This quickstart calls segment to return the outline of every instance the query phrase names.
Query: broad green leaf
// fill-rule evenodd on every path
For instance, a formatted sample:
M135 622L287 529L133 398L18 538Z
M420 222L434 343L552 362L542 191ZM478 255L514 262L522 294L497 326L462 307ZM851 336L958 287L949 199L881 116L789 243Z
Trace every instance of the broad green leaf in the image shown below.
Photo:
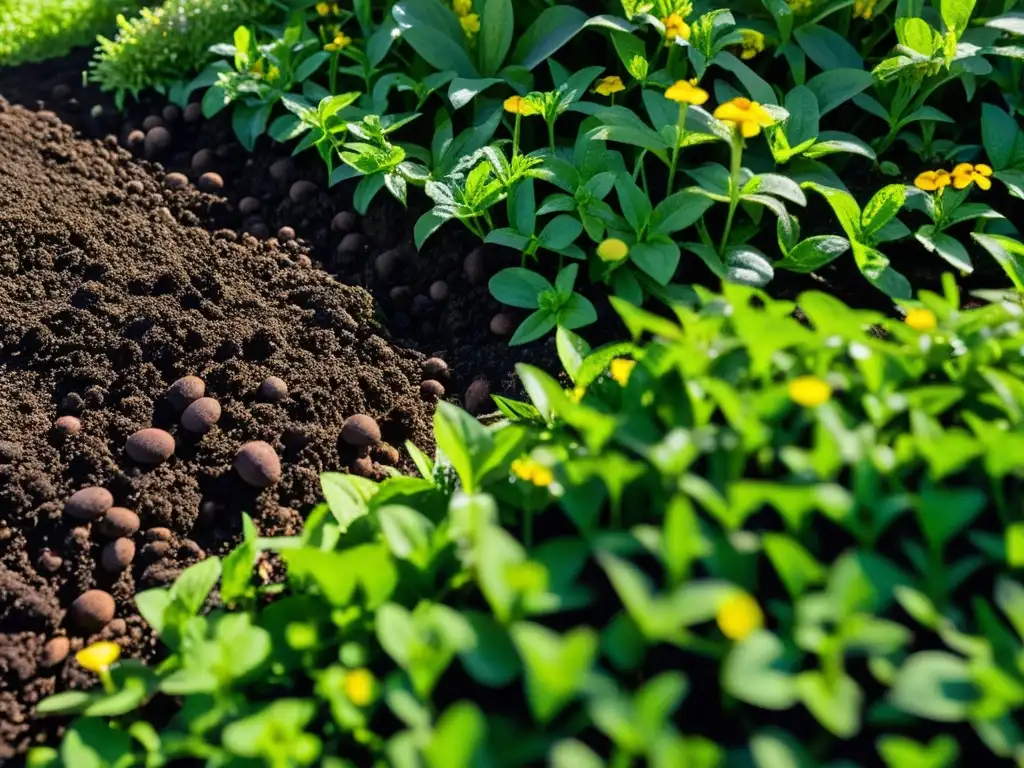
M973 707L979 700L980 694L973 682L970 670L966 661L945 651L921 651L910 656L899 669L890 691L890 699L893 705L905 712L929 720L941 722L961 722L967 720Z
M475 472L478 462L485 457L493 442L486 428L471 415L459 408L441 400L438 404L434 419L435 437L439 450L443 452L457 473L465 491L469 493L475 492L477 479Z
M806 83L806 87L814 94L818 103L819 113L822 117L829 112L865 90L874 83L874 78L871 73L862 69L843 68L827 70L812 78Z
M802 24L795 30L794 35L799 45L807 55L817 66L826 71L840 69L864 70L864 62L854 46L843 36L831 29L814 23Z
M531 270L519 267L505 269L493 276L489 283L490 292L498 301L509 306L530 309L537 309L540 295L553 288L546 278Z
M973 239L987 251L1001 266L1019 292L1024 292L1024 244L1012 238L1000 235L984 235L977 233L972 233Z
M787 255L783 260L774 264L775 269L784 269L801 273L810 273L833 261L848 251L850 247L849 241L841 237L830 235L821 235L808 238L797 244Z
M586 627L580 627L560 635L538 624L522 622L512 625L511 632L513 640L523 660L527 698L534 716L543 723L547 723L581 692L597 653L599 640L595 631Z
M530 70L551 57L585 27L589 17L581 9L568 5L557 5L546 9L540 13L516 44L512 57L513 62Z
M734 644L723 664L721 682L723 689L735 698L758 707L773 710L786 710L798 702L798 694L795 679L782 663L784 648L782 642L771 632L759 631Z
M474 79L481 77L466 51L465 35L458 20L452 11L437 0L402 0L392 7L391 13L401 32L402 36L416 51L421 57L438 71L455 71L459 77Z
M884 187L873 196L864 207L861 219L861 228L862 236L868 243L876 241L866 240L876 234L891 221L906 202L907 188L902 184L892 184Z
M483 0L480 21L481 28L477 41L481 73L486 77L493 75L500 69L511 46L515 24L512 0Z

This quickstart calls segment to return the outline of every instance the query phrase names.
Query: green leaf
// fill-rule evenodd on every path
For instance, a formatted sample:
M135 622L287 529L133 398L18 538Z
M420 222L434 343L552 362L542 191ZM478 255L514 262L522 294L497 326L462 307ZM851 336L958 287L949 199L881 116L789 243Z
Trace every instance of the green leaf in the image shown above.
M959 754L959 745L954 737L945 734L937 736L926 746L902 736L886 734L880 737L877 743L878 750L887 768L954 768Z
M802 702L822 725L839 738L848 739L859 733L861 722L861 709L863 701L863 692L856 682L847 675L841 675L831 686L823 673L817 670L800 673L796 679L796 686Z
M556 334L556 344L560 361L570 379L575 382L577 373L582 365L583 361L591 351L590 345L581 337L569 330L560 327Z
M827 571L797 540L784 534L766 533L763 537L764 550L790 595L795 599L799 598L809 587L824 583Z
M875 194L864 207L861 219L861 237L866 240L878 232L891 221L906 202L907 188L902 184L892 184L884 187Z
M451 705L441 716L435 725L429 742L423 750L423 756L429 768L471 768L478 763L477 756L485 745L487 733L487 720L477 706L466 700ZM511 31L511 20L508 27Z
M257 532L252 520L248 514L242 513L243 541L223 559L222 575L220 592L222 601L227 605L255 596L255 588L252 584L252 571L258 555L256 542Z
M458 20L452 11L437 0L404 0L394 5L391 12L404 38L426 62L439 71L454 70L460 77L473 79L481 77L466 51L465 35Z
M768 284L774 276L774 269L763 253L749 245L737 245L728 248L725 255L726 280L733 283L760 288Z
M646 242L636 244L631 247L629 255L630 261L659 284L663 286L668 284L677 270L681 256L680 248L672 242Z
M210 557L185 569L178 577L170 588L170 593L173 601L181 605L189 616L194 616L199 612L221 575L221 560L217 557Z
M771 632L759 631L736 643L729 653L722 667L722 686L725 691L739 700L765 709L784 710L794 706L799 698L795 678L782 667L783 643Z
M98 717L86 717L75 720L65 733L59 749L61 763L66 766L77 768L105 768L120 764L125 754L131 754L131 739L126 732L116 729Z
M456 78L451 81L448 92L448 97L454 109L458 110L470 103L475 97L490 87L505 82L499 78L490 77L473 79L461 78Z
M823 70L849 69L864 70L864 61L853 45L844 37L831 29L813 23L811 24L802 24L795 30L794 35L799 45L811 60Z
M805 86L797 86L786 95L785 106L789 114L784 126L786 137L791 147L795 147L809 140L817 139L819 132L819 112L817 99L812 91Z
M807 238L796 245L783 260L774 264L775 269L784 269L800 273L810 273L833 261L848 251L850 247L849 241L841 237L830 235L822 235Z
M342 533L346 532L353 522L367 514L369 501L378 492L379 486L371 481L354 475L327 472L320 475L321 488L332 515L337 521Z
M553 287L547 279L532 270L518 267L504 269L492 277L489 283L489 289L492 295L500 302L509 306L530 309L538 309L540 295L546 291L551 291Z
M987 251L1000 265L1013 283L1018 292L1024 292L1024 245L1012 238L1000 235L983 235L972 231L972 238Z
M558 252L568 249L582 233L583 226L579 219L569 215L559 215L548 222L538 237L540 243L542 247Z
M916 239L930 252L936 253L951 265L961 272L969 273L973 272L973 265L966 249L958 240L943 232L935 233L932 225L926 225L921 227L915 235Z
M442 400L438 404L434 419L435 437L438 447L451 463L459 477L466 492L473 493L476 489L476 467L489 451L493 443L492 439L486 428L468 413Z
M528 236L534 234L536 215L536 200L533 179L527 178L519 181L510 190L507 202L509 221L510 226L520 234Z
M685 191L680 191L673 194L663 200L651 214L650 223L650 233L655 234L670 235L680 231L696 223L714 202L703 195Z
M635 232L639 234L647 225L652 213L652 206L648 197L633 180L628 174L620 174L615 180L615 187L623 214Z
M950 653L939 651L923 651L911 655L898 670L890 692L890 701L900 710L925 719L941 722L962 722L969 718L973 706L978 702L980 695L972 680L971 672L966 661Z
M560 635L538 624L520 622L512 626L511 631L513 641L523 661L524 667L527 698L533 715L543 723L548 723L573 699L581 692L596 656L599 644L598 635L590 628L580 627Z
M842 68L828 70L812 78L806 83L806 87L814 94L818 102L819 114L823 116L871 86L875 82L872 74L862 69Z
M987 158L994 170L998 171L1008 168L1013 165L1019 140L1020 132L1015 118L996 105L985 103L982 106L982 116L981 120L982 140Z
M940 14L948 29L954 33L956 40L960 39L967 28L970 18L975 6L975 0L940 0Z
M484 76L491 76L500 69L511 46L515 26L512 0L483 0L480 16L481 29L477 41L481 71Z
M761 0L764 6L775 20L780 37L783 44L787 43L793 28L793 14L791 9L785 0Z
M476 681L491 688L501 688L513 681L521 669L520 661L508 631L487 614L475 611L465 611L464 616L471 626L475 636L475 644L461 652L460 659L468 674Z
M556 5L541 12L519 40L512 55L512 62L531 70L544 61L550 58L584 28L589 19L586 13L570 5Z

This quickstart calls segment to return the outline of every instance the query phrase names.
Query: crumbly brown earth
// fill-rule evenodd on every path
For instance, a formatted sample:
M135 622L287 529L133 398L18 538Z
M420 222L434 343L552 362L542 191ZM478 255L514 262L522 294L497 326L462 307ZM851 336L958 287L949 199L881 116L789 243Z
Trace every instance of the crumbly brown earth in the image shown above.
M101 589L115 596L117 617L99 634L120 641L128 656L151 656L156 644L132 606L134 591L170 581L185 566L231 546L246 510L267 535L297 531L303 513L320 498L318 473L352 466L360 450L339 439L345 419L361 412L378 421L384 441L400 447L407 438L431 452L430 408L420 395L423 355L394 347L379 334L370 295L300 261L301 252L226 231L212 234L197 225L210 200L191 190L173 191L116 144L80 141L50 113L31 113L0 101L0 760L19 753L47 732L31 718L34 702L63 687L89 681L70 659L88 638L66 620L67 607L86 590ZM78 489L94 485L110 490L115 506L133 509L141 519L134 560L122 573L103 570L100 553L109 540L92 524L62 515L63 502ZM186 431L166 393L173 381L189 373L201 377L224 413L206 435ZM232 468L237 449L248 441L266 441L282 458L282 480L263 491L246 484ZM132 433L149 426L169 431L176 442L174 456L153 468L128 459L124 443ZM260 384L272 375L286 382L289 396L277 403L258 395ZM75 415L82 424L76 435L54 426L61 415ZM62 644L49 640L70 636L70 657L46 667Z

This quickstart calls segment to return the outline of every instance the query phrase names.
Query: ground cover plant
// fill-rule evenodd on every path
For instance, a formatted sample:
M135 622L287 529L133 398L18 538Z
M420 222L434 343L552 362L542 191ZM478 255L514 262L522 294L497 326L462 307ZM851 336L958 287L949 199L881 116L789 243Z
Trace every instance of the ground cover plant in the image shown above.
M118 646L103 642L80 652L78 663L98 673L104 688L59 694L40 704L41 713L80 713L60 746L34 752L32 765L65 765L106 753L123 765L159 765L189 756L223 765L244 757L271 765L513 766L925 765L1002 764L1023 758L1022 587L1013 572L1020 561L1021 342L1020 307L1009 300L966 311L951 276L944 295L923 293L901 322L849 308L824 293L800 295L807 323L792 318L794 306L744 286L727 286L723 296L701 290L698 308L677 304L670 320L616 301L635 340L591 350L579 336L561 330L557 340L572 387L529 365L519 368L532 402L497 401L507 418L487 428L452 405L435 414L436 460L410 447L421 475L371 483L348 475L322 475L326 503L313 511L297 537L262 538L247 518L244 541L231 555L192 566L173 586L140 593L138 605L169 651L159 668L118 661ZM270 551L287 565L286 585L258 586L252 568ZM153 697L181 697L182 705L168 721L149 722L142 707Z
M93 44L97 35L113 30L118 14L129 14L137 12L140 4L134 0L40 0L26 4L17 0L5 0L0 5L0 66L11 66L26 62L62 56L75 47Z

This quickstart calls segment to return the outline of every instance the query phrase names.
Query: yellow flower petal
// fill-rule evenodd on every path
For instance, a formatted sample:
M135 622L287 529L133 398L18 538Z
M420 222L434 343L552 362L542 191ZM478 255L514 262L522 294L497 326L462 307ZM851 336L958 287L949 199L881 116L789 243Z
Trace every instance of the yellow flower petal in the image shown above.
M992 176L993 170L989 165L985 164L976 164L974 167L974 171L986 177Z
M764 615L759 605L755 599L746 593L738 593L721 602L716 615L716 621L723 634L729 639L735 641L740 641L762 628L764 624Z
M321 16L325 16L329 15L331 10L330 5L326 2L318 2L315 7L317 13Z
M505 100L504 105L504 109L509 113L525 116L529 116L535 114L535 110L528 100L522 96L514 95Z
M735 103L740 99L735 99L718 106L713 112L713 116L720 120L729 122L740 123L747 119L747 111Z
M600 80L594 90L600 95L607 96L625 90L625 86L619 76L608 76Z
M698 87L693 83L681 80L675 83L666 90L665 97L670 100L680 103L693 104L698 106L703 104L708 100L709 96L708 92Z
M453 9L457 16L461 17L472 13L472 9L473 5L472 0L453 0Z
M467 36L472 36L480 32L481 27L479 15L474 13L470 13L459 18L460 23L464 31Z
M600 259L605 262L616 262L621 261L627 257L629 253L629 247L623 240L616 238L608 238L598 245L597 254Z
M934 330L937 326L937 319L934 313L927 309L911 309L907 314L905 318L905 324L917 331L929 331Z
M117 661L121 654L120 646L114 642L102 641L93 644L83 649L76 654L75 658L79 665L88 670L97 673L107 669Z
M741 134L744 138L750 138L760 134L760 127L756 122L750 121L744 121L739 123Z
M830 400L832 393L832 388L827 382L815 376L805 375L792 380L788 386L788 393L791 400L795 403L807 408L819 407Z
M959 163L954 167L952 171L952 175L956 176L957 175L967 174L971 173L974 169L973 165L969 163Z
M622 386L626 386L637 361L625 358L617 358L612 360L609 366L609 373L612 379Z
M343 683L344 692L349 700L357 706L362 707L371 703L375 697L376 689L376 681L372 673L365 669L360 668L348 671L345 676Z
M979 174L975 174L973 179L980 189L984 191L990 190L992 185L991 180L987 177L983 175Z
M953 185L955 189L962 190L969 186L973 180L971 174L957 174L953 176Z
M921 190L930 192L938 189L937 176L936 171L924 171L917 176L914 181L914 185Z

